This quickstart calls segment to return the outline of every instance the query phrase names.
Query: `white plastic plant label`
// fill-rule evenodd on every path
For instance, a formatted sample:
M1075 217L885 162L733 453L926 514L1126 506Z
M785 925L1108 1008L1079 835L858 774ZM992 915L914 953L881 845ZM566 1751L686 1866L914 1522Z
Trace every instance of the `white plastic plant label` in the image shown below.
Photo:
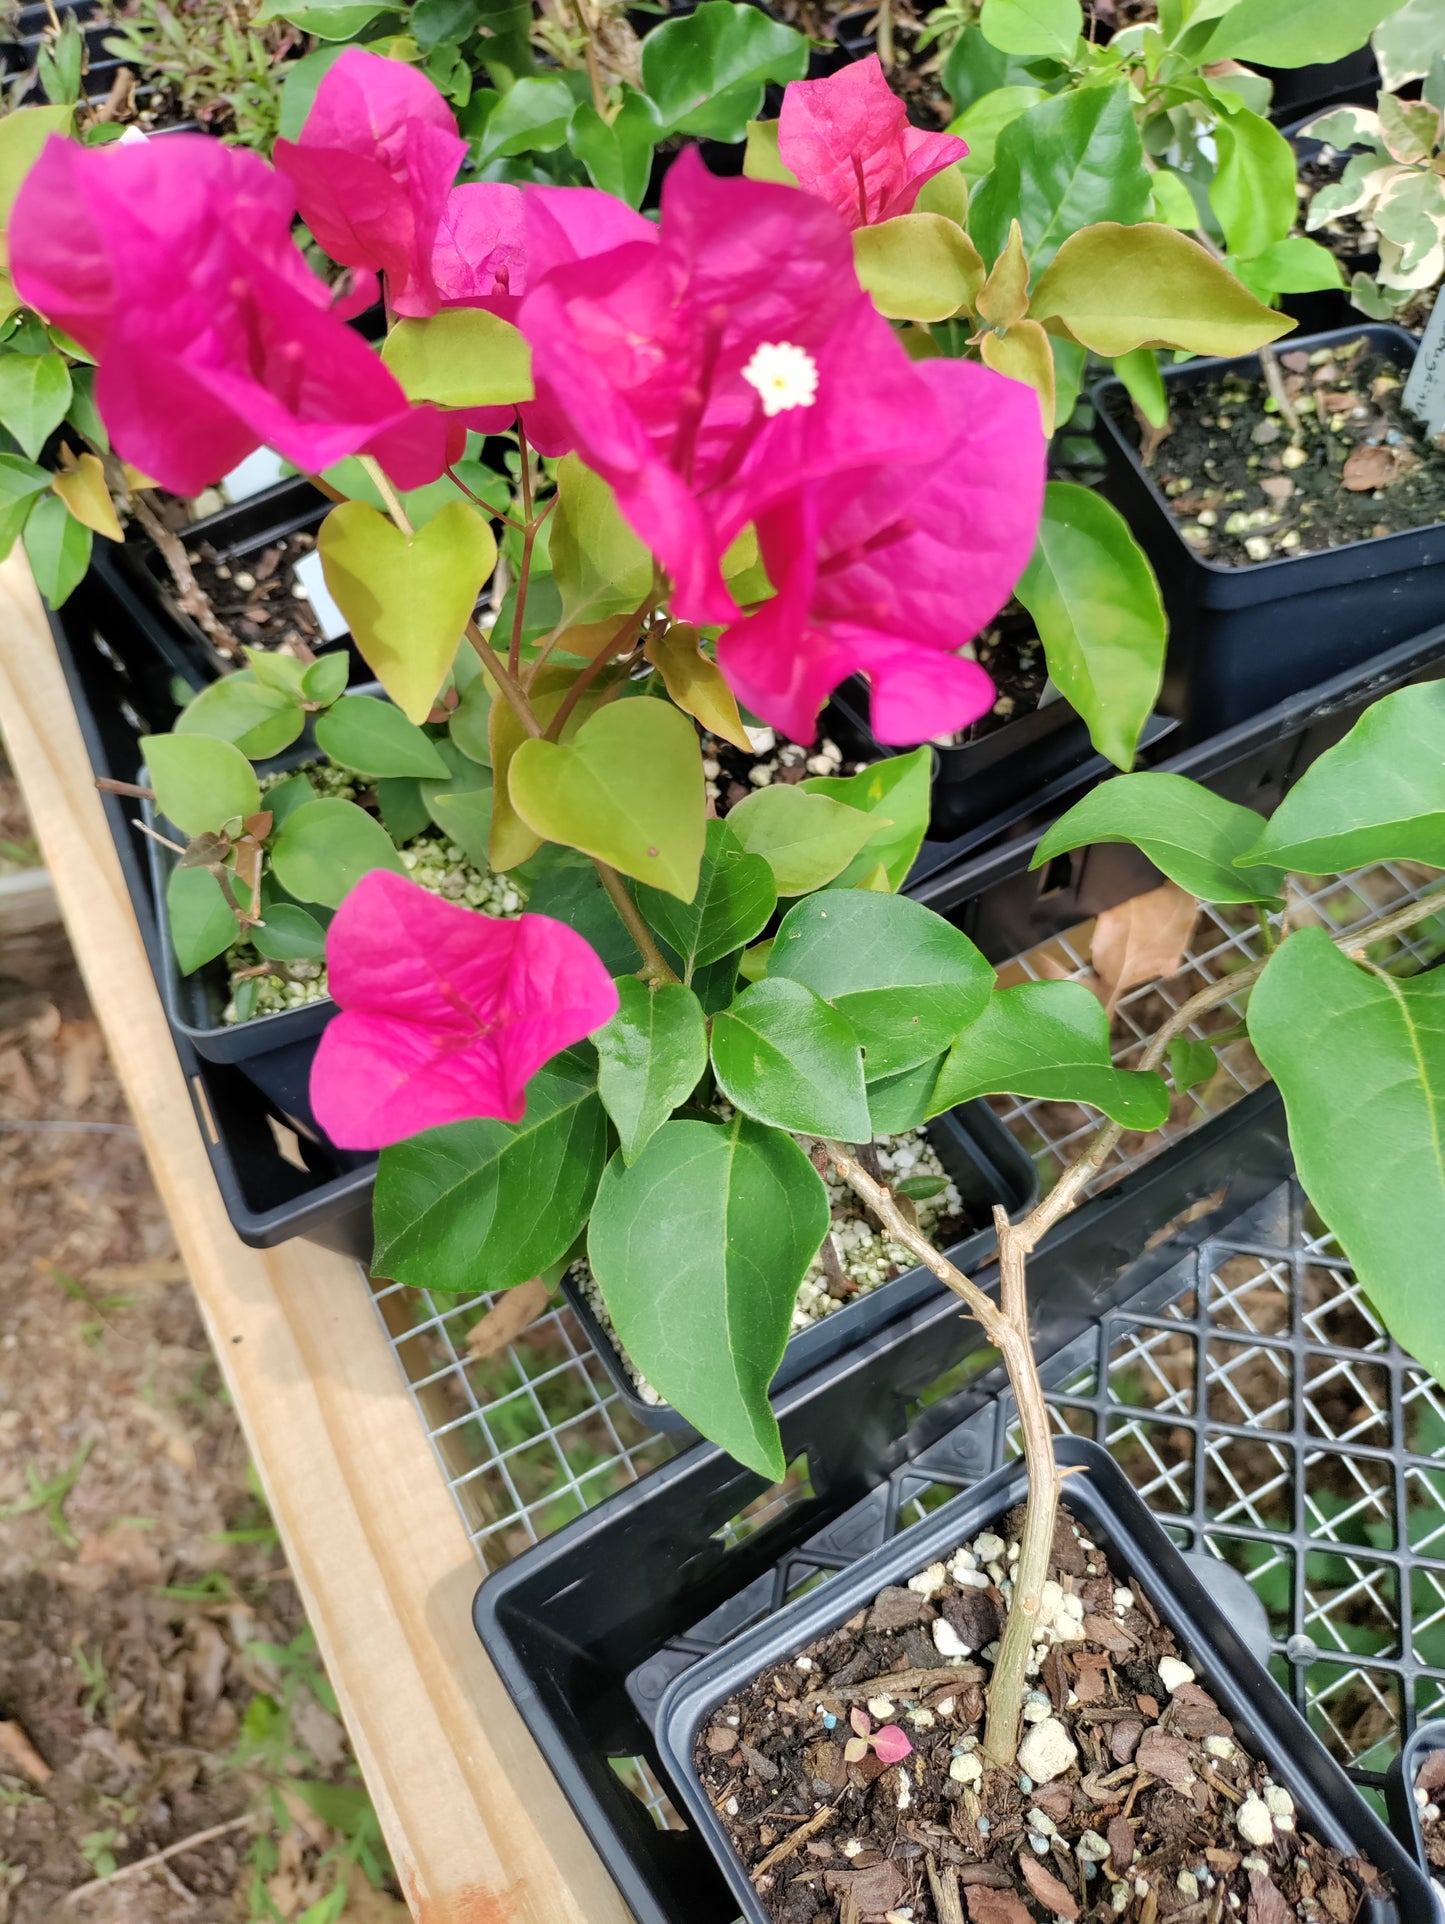
M349 635L349 624L330 594L325 582L320 553L313 550L294 565L294 580L303 590L315 614L325 639L332 642Z
M1432 437L1445 430L1445 298L1436 303L1424 333L1403 397L1405 406L1422 422Z
M268 448L262 447L250 454L221 480L220 487L228 502L234 504L244 501L271 487L294 471L280 456Z

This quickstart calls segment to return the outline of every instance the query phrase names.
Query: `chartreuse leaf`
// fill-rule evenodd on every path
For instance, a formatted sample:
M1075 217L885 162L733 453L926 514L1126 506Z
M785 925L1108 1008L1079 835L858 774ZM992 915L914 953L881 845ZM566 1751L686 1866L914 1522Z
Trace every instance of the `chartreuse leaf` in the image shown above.
M496 566L496 544L489 524L465 502L450 502L409 538L366 502L348 501L333 509L322 524L317 540L327 586L349 624L353 641L387 692L411 722L425 720L444 681L481 587Z
M568 622L595 622L639 609L646 599L653 584L653 556L622 515L613 489L574 454L566 454L557 464L557 505L551 518L549 553L553 574L562 598L563 618Z
M583 850L631 876L688 901L695 894L704 839L704 784L696 734L690 722L668 703L644 698L616 701L587 718L569 743L527 739L511 758L508 791L515 810L538 836Z
M1283 885L1283 869L1252 859L1263 819L1254 811L1231 802L1182 776L1160 773L1135 773L1114 778L1093 790L1048 829L1034 853L1030 868L1038 868L1057 855L1093 843L1127 842L1139 848L1170 879L1201 900L1220 902L1274 902ZM1243 856L1250 866L1238 865Z
M1157 1073L1116 1069L1112 1064L1108 1017L1097 997L1081 982L1041 980L995 991L980 1017L959 1035L939 1075L931 1107L936 1112L984 1095L1010 1093L1027 1098L1088 1104L1131 1130L1154 1130L1168 1120L1169 1094L1163 1079Z
M1231 115L1220 115L1214 126L1219 160L1208 194L1230 254L1246 257L1256 256L1289 233L1298 216L1295 154L1289 142L1268 120L1243 108Z
M229 742L206 736L175 733L142 737L139 744L156 796L157 810L189 837L219 832L254 813L260 808L260 790L254 770L244 754Z
M65 357L56 351L42 354L14 353L0 355L0 422L14 437L30 460L37 460L46 441L64 419L70 405L72 393L71 377Z
M797 178L781 159L779 152L779 120L748 120L746 132L743 174L747 178L798 187Z
M695 1428L758 1473L777 1480L786 1467L781 1438L766 1395L787 1343L798 1290L829 1226L827 1190L805 1153L790 1136L738 1113L725 1125L676 1120L665 1123L630 1169L616 1156L602 1176L588 1231L588 1258L620 1340L644 1376Z
M810 776L797 786L871 815L875 828L860 850L828 886L835 889L859 886L881 865L890 889L901 889L916 859L928 826L931 804L932 754L926 744L906 754L873 762L852 777Z
M246 672L256 683L280 694L294 705L300 706L305 700L304 687L305 665L299 658L280 651L271 652L248 647L245 651L248 667Z
M322 958L325 954L326 930L322 923L297 904L277 901L265 908L263 921L252 929L251 938L259 953L268 958L285 961Z
M1200 354L1239 357L1291 331L1291 319L1266 307L1198 243L1173 228L1153 222L1133 225L1102 221L1067 239L1036 285L1030 311L1035 320L1060 324L1083 346L1111 358L1143 346L1172 347Z
M529 344L515 327L478 308L450 308L424 319L402 319L393 326L382 348L382 357L411 401L431 401L444 407L469 408L528 401L534 397Z
M695 972L746 946L765 926L777 905L777 890L771 868L764 856L747 852L725 819L708 821L697 889L689 901L644 885L636 894L645 921L678 955L688 982Z
M1120 514L1095 491L1072 483L1048 483L1035 551L1016 591L1038 627L1052 680L1087 724L1095 748L1122 769L1131 767L1140 732L1160 692L1168 628L1157 581L1148 561Z
M1169 402L1161 374L1156 349L1140 348L1114 358L1114 373L1151 426L1162 429L1169 421Z
M346 688L349 677L349 661L346 651L342 649L322 656L305 667L302 679L302 692L305 700L323 708L337 700Z
M91 530L73 517L59 497L51 494L36 499L23 525L23 543L38 589L52 608L60 607L83 578L88 568L93 541Z
M800 1132L855 1141L872 1139L861 1046L846 1016L796 980L771 977L750 986L712 1019L712 1060L719 1087L735 1106L759 1121Z
M215 876L205 867L176 867L170 873L166 889L168 922L177 965L186 976L224 952L238 939L238 924Z
M1346 736L1313 764L1285 798L1256 842L1241 852L1241 861L1270 863L1311 874L1335 873L1387 860L1414 860L1445 868L1445 683L1427 682L1391 693L1368 707Z
M1281 295L1332 289L1346 285L1341 263L1326 247L1301 235L1291 235L1274 243L1261 253L1246 260L1233 258L1230 265L1248 287L1264 301L1275 302Z
M806 70L809 45L803 36L755 7L726 0L705 0L690 14L663 22L643 38L641 69L644 88L660 120L659 137L682 132L725 142L744 140L748 121L758 116L766 83L802 79Z
M1151 181L1126 84L1120 83L1067 92L1044 100L1010 123L998 137L992 173L975 193L970 214L970 231L986 261L993 262L1004 249L1013 217L1020 221L1026 252L1036 274L1047 267L1064 241L1093 222L1136 222L1144 219L1150 207Z
M586 1221L608 1154L608 1124L594 1073L579 1052L567 1052L546 1065L528 1082L525 1117L517 1125L488 1120L462 1122L423 1133L381 1152L375 1195L375 1274L446 1293L507 1289L532 1278L567 1254Z
M431 740L394 705L371 696L345 696L338 700L314 724L317 744L336 765L373 777L411 776L446 779L450 771Z
M1045 57L1065 62L1072 56L1083 29L1083 16L1079 0L986 0L978 21L983 34L993 47L1006 54L1024 57Z
M713 733L751 755L751 746L734 697L715 662L702 651L700 630L675 622L647 642L643 653L661 675L671 701Z
M52 487L74 517L94 532L114 541L122 541L124 537L99 457L89 452L83 452L74 467L57 471L52 478Z
M1212 1079L1218 1068L1218 1063L1214 1048L1206 1041L1180 1035L1171 1042L1168 1054L1169 1067L1177 1091L1183 1093Z
M0 122L0 229L6 226L20 187L51 133L63 135L70 133L74 110L70 105L47 105L10 110Z
M1440 1312L1439 1257L1445 1242L1445 976L1436 971L1414 980L1397 980L1348 962L1321 929L1291 934L1274 953L1250 996L1247 1017L1251 1042L1282 1093L1297 1167L1305 1191L1342 1246L1366 1295L1397 1340L1434 1375L1445 1379L1445 1321Z
M676 983L653 987L629 974L617 978L619 1005L616 1015L593 1037L598 1056L598 1090L617 1131L624 1162L632 1164L675 1108L692 1093L707 1066L708 1038L702 1007L692 989Z
M764 857L772 868L779 895L800 895L822 886L836 878L871 837L870 821L860 812L826 796L807 793L801 787L776 784L750 795L730 811L728 823L746 850Z
M281 886L299 901L336 909L355 883L372 870L387 869L405 876L406 868L382 824L357 805L341 798L321 798L303 805L288 815L271 844L271 866Z
M1033 320L1023 319L1010 326L1005 334L984 332L981 343L981 355L986 366L1007 377L1032 387L1038 396L1043 432L1052 437L1056 420L1056 396L1055 365L1049 336L1041 325Z
M956 223L940 213L914 212L857 229L853 236L855 269L879 312L889 318L929 322L940 321L972 306L985 279L985 266L976 246Z
M174 726L177 734L210 736L231 742L250 760L264 760L281 752L300 736L306 717L300 703L275 688L264 685L246 671L225 677L203 688L183 709Z
M944 1049L984 1010L995 976L973 942L934 912L908 898L868 891L828 891L795 904L781 922L769 959L769 979L784 977L802 982L847 1017L865 1050L865 1074L870 1082L908 1070Z
M1206 42L1204 57L1211 63L1227 59L1273 67L1292 68L1334 62L1364 46L1373 30L1399 8L1399 0L1235 0Z

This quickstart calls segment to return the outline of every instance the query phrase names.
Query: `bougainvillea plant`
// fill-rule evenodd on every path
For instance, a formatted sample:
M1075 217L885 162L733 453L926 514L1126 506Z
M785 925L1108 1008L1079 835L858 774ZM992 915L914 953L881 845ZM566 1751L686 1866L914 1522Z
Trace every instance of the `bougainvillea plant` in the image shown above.
M159 812L185 837L178 866L235 926L287 925L297 894L334 912L325 947L338 1012L322 1036L311 1089L317 1118L341 1147L378 1148L377 1271L442 1291L506 1290L585 1254L631 1356L680 1412L764 1477L783 1473L783 1444L768 1398L801 1280L829 1228L829 1165L983 1322L1017 1384L1035 1492L990 1705L989 1751L1010 1756L1058 1489L1027 1325L1023 1259L1100 1164L1120 1129L1160 1127L1169 1107L1161 1067L1187 1013L1172 1018L1131 1072L1112 1067L1104 1010L1078 983L1000 990L965 935L899 892L926 827L927 746L852 774L760 787L720 819L709 805L699 729L744 748L750 720L810 743L831 690L861 675L885 733L919 744L982 713L993 692L963 644L1027 577L1055 579L1069 542L1041 543L1049 339L1115 352L1201 345L1210 326L1247 350L1285 327L1194 241L1150 222L1073 234L1034 282L1016 229L987 272L959 222L952 144L913 132L870 74L786 101L775 154L797 182L714 178L689 150L669 167L656 223L597 190L450 180L458 155L447 111L410 69L353 49L332 65L309 122L272 171L254 155L187 140L90 152L52 140L20 191L10 235L20 295L96 358L96 399L118 453L170 488L189 490L265 443L310 472L356 455L379 501L339 500L318 536L328 586L395 708L342 694L331 664L253 659L147 746ZM1171 776L1126 775L1089 796L1040 846L1041 860L1091 839L1134 840L1183 886L1208 899L1277 906L1287 866L1438 855L1440 696L1418 689L1381 704L1270 823ZM1290 1102L1305 1177L1383 1306L1432 1367L1434 1337L1373 1255L1319 1108L1353 1040L1380 1057L1378 1151L1393 1183L1401 1131L1439 1109L1434 990L1355 963L1312 930L1288 934L1262 966L1250 1023ZM983 1292L934 1249L859 1146L994 1090L1091 1101L1109 1123L1025 1223L999 1222L1001 1294ZM495 871L525 878L526 913L498 919L433 899L396 871L385 832L362 808L260 789L249 757L295 740L308 719L338 760L413 801L446 774ZM501 521L510 586L489 629L472 612L498 560L491 510L461 483L456 463L470 427L509 436L515 490ZM311 277L290 236L297 210L350 273L339 294ZM1445 1170L1410 1134L1423 1219L1445 1228ZM346 325L381 275L391 325L378 353ZM1339 1029L1327 1048L1301 1051L1287 1008L1303 995ZM414 521L402 494L446 475L456 493Z

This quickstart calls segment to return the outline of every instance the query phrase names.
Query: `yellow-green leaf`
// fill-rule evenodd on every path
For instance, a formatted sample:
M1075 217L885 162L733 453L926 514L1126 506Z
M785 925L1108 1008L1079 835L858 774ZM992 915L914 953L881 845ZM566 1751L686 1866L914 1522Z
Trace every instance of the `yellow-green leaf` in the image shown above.
M913 212L938 214L962 228L966 225L969 202L968 176L963 170L963 163L959 162L947 167L922 185L914 202Z
M6 226L19 189L50 134L70 134L74 109L67 105L47 105L13 110L0 120L0 227Z
M752 750L734 697L716 664L702 653L699 630L677 624L645 644L644 655L661 674L669 695L676 705L699 721L705 728L751 755Z
M995 328L1008 329L1023 318L1028 309L1029 266L1019 222L1015 218L1011 223L1007 245L994 264L976 298L975 310L980 320Z
M561 459L557 471L558 504L553 514L549 550L553 573L562 598L563 616L569 622L598 623L638 609L649 595L653 580L653 556L622 515L613 489L572 453Z
M466 503L452 501L409 538L367 502L351 501L334 508L323 523L317 540L327 587L349 623L352 639L388 694L410 720L419 724L426 719L444 682L480 590L496 563L496 545L489 524Z
M747 126L743 173L747 178L798 187L797 178L779 156L779 121L749 120Z
M1104 221L1072 235L1061 247L1035 289L1030 311L1034 319L1059 325L1084 346L1110 358L1146 345L1226 357L1247 354L1291 331L1295 323L1261 303L1204 248L1175 229L1155 223L1128 225Z
M1011 326L1005 335L984 333L980 348L984 363L993 370L1032 387L1038 396L1044 434L1053 435L1055 423L1055 368L1049 337L1043 327L1033 320L1022 320Z
M857 230L853 237L856 270L879 312L889 318L928 322L942 320L972 306L985 279L985 267L976 247L955 223L942 214L915 212Z
M530 346L516 328L481 309L449 308L425 319L398 321L387 337L381 355L412 401L430 401L446 407L467 408L527 401L534 398Z
M103 465L95 454L81 453L76 468L55 473L50 484L75 518L95 532L114 541L122 541L124 537L105 479Z

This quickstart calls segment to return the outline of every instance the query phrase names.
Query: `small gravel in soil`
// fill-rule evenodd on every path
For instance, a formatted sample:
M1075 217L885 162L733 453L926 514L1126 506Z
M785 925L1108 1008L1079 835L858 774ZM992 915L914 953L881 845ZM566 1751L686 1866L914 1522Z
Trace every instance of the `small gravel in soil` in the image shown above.
M1041 643L1031 619L1015 604L1011 604L997 622L977 637L971 652L995 683L996 699L991 709L966 729L932 739L935 746L942 748L958 747L984 739L1037 709L1047 682L1047 667Z
M707 798L720 818L755 791L777 784L793 786L815 776L847 776L860 772L867 763L849 756L826 735L809 747L797 744L765 725L746 730L752 746L751 754L705 730L700 735Z
M914 1266L910 1252L886 1239L856 1195L830 1168L825 1178L832 1212L831 1240L840 1266L831 1276L822 1255L809 1267L799 1290L792 1323L793 1334L808 1328ZM915 1202L920 1229L940 1248L946 1248L969 1228L962 1199L923 1129L891 1137L879 1137L872 1147L884 1179L934 1176L947 1185L936 1196ZM665 1401L641 1373L618 1340L598 1286L586 1262L575 1264L569 1274L616 1348L642 1400L656 1408Z
M716 1709L695 1746L696 1768L774 1924L1027 1924L1050 1917L1093 1924L1352 1924L1378 1873L1297 1829L1293 1799L1239 1743L1228 1720L1179 1654L1138 1580L1120 1583L1104 1551L1065 1513L1059 1515L1018 1764L1002 1770L983 1758L984 1690L1009 1605L1022 1509L864 1608L838 1630L766 1673Z
M1314 351L1283 349L1278 353L1286 388L1301 419L1301 438L1296 446L1262 378L1235 376L1173 393L1172 429L1157 449L1149 468L1185 538L1198 555L1234 567L1334 548L1436 523L1445 517L1445 454L1404 409L1402 372L1362 341ZM1138 422L1120 412L1136 445L1141 442Z
M1432 1872L1436 1873L1436 1882L1445 1885L1445 1848L1445 1824L1442 1820L1442 1805L1445 1801L1445 1749L1430 1752L1423 1761L1417 1774L1413 1793L1419 1814L1427 1861Z
M294 565L315 549L315 534L302 530L243 560L222 561L210 544L202 542L191 554L195 576L217 615L240 645L275 651L300 643L313 652L327 645L311 605L294 581Z

